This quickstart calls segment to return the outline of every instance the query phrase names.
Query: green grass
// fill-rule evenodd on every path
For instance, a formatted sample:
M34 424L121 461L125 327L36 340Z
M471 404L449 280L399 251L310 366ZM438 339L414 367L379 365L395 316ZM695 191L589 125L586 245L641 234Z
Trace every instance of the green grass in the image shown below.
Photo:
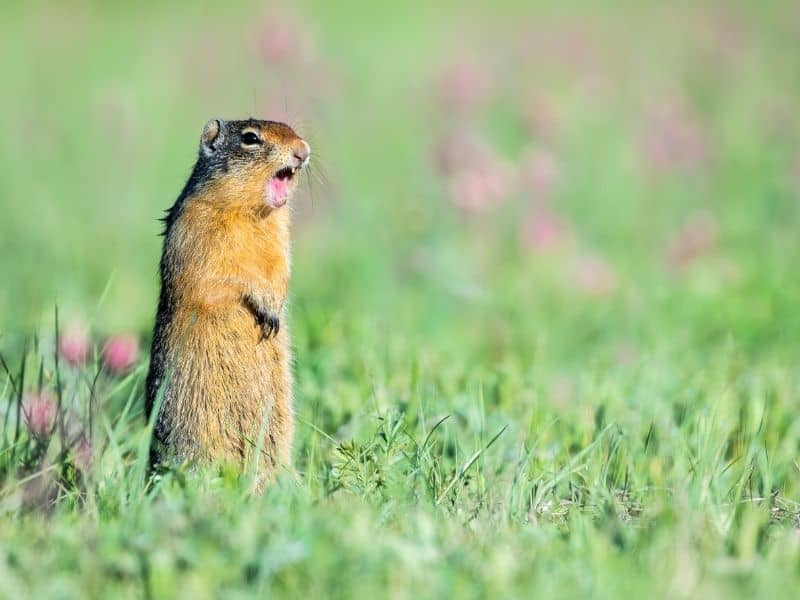
M252 39L274 10L250 3L129 6L80 4L71 11L49 2L0 9L0 61L5 89L0 98L0 279L0 419L0 597L544 597L791 597L800 582L800 281L796 275L800 244L800 128L792 116L800 97L797 10L789 2L711 10L677 2L667 9L621 2L612 13L589 14L583 6L514 2L492 7L418 4L394 8L351 1L334 7L319 2L292 12L314 42L309 59L285 72L258 59ZM97 358L79 369L55 361L54 316L88 321L99 348L106 335L125 329L139 333L146 348L155 309L161 211L171 205L191 167L201 126L209 116L261 115L272 105L285 106L313 147L319 176L297 201L290 325L295 349L297 432L294 473L285 475L261 497L249 496L247 473L178 469L145 486L148 427L142 414L146 356L123 378L103 372ZM486 137L501 157L515 164L530 146L554 148L561 179L551 204L574 231L574 240L551 252L532 252L519 244L519 220L538 199L519 189L504 205L477 218L461 214L448 200L447 185L433 163L437 138L467 124ZM693 170L653 175L642 162L637 141L649 106L676 96L686 100L706 131L711 157ZM487 65L494 79L486 105L462 118L436 99L441 68L462 57ZM697 212L711 214L717 227L716 241L683 271L668 268L664 255L676 230ZM59 398L69 421L46 442L31 437L18 413L22 397L41 389ZM561 118L556 142L530 137L523 125L523 97L551 97ZM583 256L597 254L613 267L617 283L598 297L581 291L573 275ZM560 32L589 46L564 55L545 42ZM90 438L94 461L86 468L71 441L79 432Z

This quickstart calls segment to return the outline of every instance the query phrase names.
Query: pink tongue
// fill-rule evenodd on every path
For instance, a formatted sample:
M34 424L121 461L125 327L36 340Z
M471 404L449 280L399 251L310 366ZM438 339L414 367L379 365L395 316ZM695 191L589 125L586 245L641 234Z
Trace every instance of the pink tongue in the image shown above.
M274 208L280 207L284 205L288 196L288 179L280 179L276 177L271 177L267 184L268 192L268 204Z

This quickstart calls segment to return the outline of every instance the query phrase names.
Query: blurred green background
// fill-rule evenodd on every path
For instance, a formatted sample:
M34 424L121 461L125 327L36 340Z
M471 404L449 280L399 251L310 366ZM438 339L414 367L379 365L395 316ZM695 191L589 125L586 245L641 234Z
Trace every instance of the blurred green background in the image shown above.
M573 269L591 271L596 257L615 282L602 301L618 327L632 329L665 319L675 327L702 315L707 334L744 336L756 345L798 332L797 300L798 126L793 114L798 98L797 11L791 2L759 5L630 2L601 10L570 3L408 3L365 7L361 2L276 6L258 2L150 4L37 2L4 6L1 42L4 89L1 100L2 230L0 313L5 331L48 324L57 302L65 315L86 320L101 330L127 328L146 333L154 311L160 243L158 217L174 201L194 161L200 128L209 116L284 118L313 143L315 172L296 201L294 304L365 311L379 317L408 309L421 329L482 313L481 330L508 314L511 329L535 323L554 301L567 314L586 300L569 280ZM476 171L499 184L475 182L459 173ZM523 240L526 217L535 241ZM670 253L687 258L671 269Z

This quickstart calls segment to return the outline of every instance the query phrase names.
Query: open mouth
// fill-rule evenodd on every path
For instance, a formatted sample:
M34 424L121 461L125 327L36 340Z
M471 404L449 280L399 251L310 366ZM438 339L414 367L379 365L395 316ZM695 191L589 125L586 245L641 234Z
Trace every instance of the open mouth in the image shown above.
M284 205L288 199L292 182L298 170L298 167L284 167L276 172L267 182L267 203L274 208L278 208Z
M294 176L298 169L297 167L285 167L276 172L274 177L279 179L286 180L291 180Z

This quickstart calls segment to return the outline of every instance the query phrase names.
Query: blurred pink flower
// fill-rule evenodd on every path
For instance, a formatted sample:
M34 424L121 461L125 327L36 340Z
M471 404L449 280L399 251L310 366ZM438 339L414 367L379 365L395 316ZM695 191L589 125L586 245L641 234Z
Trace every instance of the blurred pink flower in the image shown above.
M497 207L507 200L512 191L512 179L513 173L509 166L500 160L496 159L472 169L459 171L452 176L448 184L448 190L453 204L468 214L477 214Z
M467 213L474 214L483 212L496 206L496 199L489 193L483 179L479 173L471 172L464 172L454 177L449 183L448 190L453 204Z
M589 295L597 297L601 297L606 296L613 292L617 285L617 276L612 266L601 257L594 255L582 257L578 263L575 274L575 282L580 290Z
M490 95L492 84L487 70L475 62L462 61L458 63L452 64L445 68L440 79L441 96L444 110L448 112L461 112L475 110L486 103Z
M569 69L579 73L597 68L597 62L602 50L602 43L597 38L597 33L591 25L567 19L557 23L551 32L549 49L552 53L552 58L563 68Z
M639 141L640 150L645 160L652 170L657 173L667 173L679 171L692 171L708 161L710 154L709 140L706 132L699 120L680 104L674 103L660 106L651 111L642 125Z
M547 198L553 194L559 182L559 168L557 160L553 153L545 150L530 151L524 158L520 166L521 173L520 178L536 199Z
M667 261L672 268L680 270L685 268L698 259L707 254L714 248L717 240L717 223L713 215L706 213L695 213L672 236L669 242L667 250Z
M507 162L495 154L487 143L475 133L462 130L457 130L441 138L435 148L435 160L446 180L446 186L453 204L467 213L474 214L491 209L503 203L514 191L516 174Z
M568 223L557 214L544 207L534 207L523 220L521 227L521 240L524 247L534 251L549 251L564 246L572 236L572 230Z
M265 62L272 65L283 66L305 61L310 53L311 46L310 37L297 21L285 16L263 23L256 35L256 45L258 53Z
M704 67L717 77L734 71L741 62L741 58L751 52L749 34L747 23L740 15L733 11L724 7L724 2L710 9L710 7L696 16L692 43L698 58Z
M497 158L484 165L484 168L479 170L483 178L486 191L500 202L504 201L512 194L514 185L514 171L508 163L501 159Z
M108 371L114 374L121 374L129 370L134 364L138 358L139 344L137 337L131 334L119 334L109 338L103 350L103 361L105 366Z
M73 322L66 326L64 330L60 333L58 350L59 356L73 366L79 366L85 364L89 356L91 347L91 343L87 328L79 323Z
M477 174L469 172L464 172L451 180L448 185L448 191L454 205L468 212L480 212L482 208L485 208L487 203L481 179Z
M55 423L57 412L57 405L54 398L45 392L27 395L23 402L23 411L28 429L34 437L41 438L48 436L53 429Z
M443 136L435 143L434 152L434 159L439 169L446 175L450 175L459 170L475 168L492 160L493 154L487 142L474 132L459 128Z

